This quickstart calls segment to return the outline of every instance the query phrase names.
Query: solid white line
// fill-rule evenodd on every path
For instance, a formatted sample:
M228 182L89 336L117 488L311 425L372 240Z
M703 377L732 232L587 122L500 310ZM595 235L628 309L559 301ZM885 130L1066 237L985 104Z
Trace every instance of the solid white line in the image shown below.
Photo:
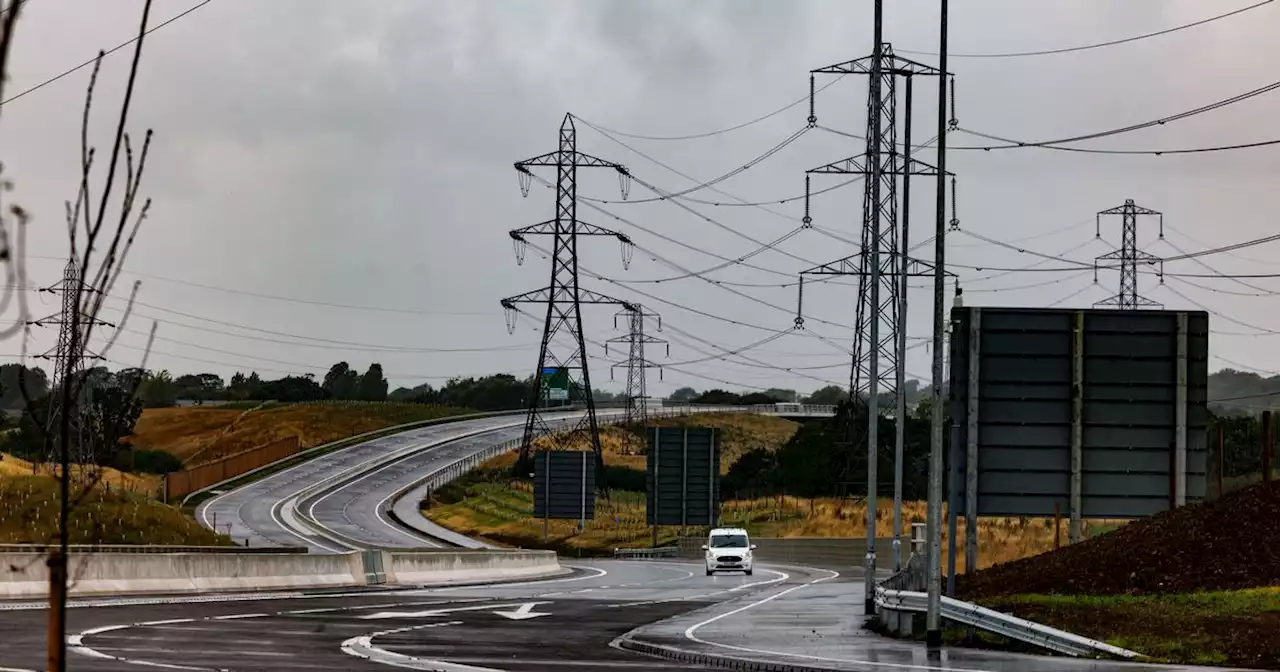
M210 618L210 620L232 620L267 617L272 614L264 613L249 613L247 614L239 614L216 616Z
M427 588L417 590L416 594L429 594L486 588L503 588L556 583L571 582L602 577L608 574L606 570L596 567L570 565L561 563L563 567L599 572L597 574L565 578L527 581L519 582L447 587L435 589Z
M686 629L684 633L685 638L706 645L741 652L828 662L835 662L896 669L953 672L993 672L978 668L934 667L936 666L878 662L867 660L827 657L798 653L758 649L721 643L700 638L695 634L698 629L727 617L740 613L804 588L837 578L840 573L830 570L822 570L830 572L831 576L823 577L779 592L757 601L707 619Z

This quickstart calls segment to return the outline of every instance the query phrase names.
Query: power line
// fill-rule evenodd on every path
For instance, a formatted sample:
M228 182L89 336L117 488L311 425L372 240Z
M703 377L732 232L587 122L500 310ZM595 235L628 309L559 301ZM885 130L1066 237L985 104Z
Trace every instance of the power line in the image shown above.
M688 140L705 138L720 135L748 127L783 113L809 100L812 94L807 94L794 101L773 111L744 122L712 131L693 134L668 136L645 135L629 133L605 127L590 121L578 115L573 116L598 132L607 132L625 137L644 140L664 141ZM843 77L840 77L822 86L812 93L819 93L833 85Z
M1088 140L1103 138L1162 125L1226 107L1270 92L1280 87L1280 81L1276 81L1250 91L1192 109L1156 119L1116 128L1053 140L1030 142L1011 139L960 127L956 130L976 136L1007 143L1003 145L981 146L957 146L953 149L966 150L974 150L1013 149L1031 147L1049 147Z
M147 30L139 35L104 52L99 55L23 91L0 102L0 106L5 105L57 81L92 64L100 58L110 55L121 49L130 45L158 30L183 18L213 1L211 0L204 0L167 20Z
M1039 56L1078 52L1129 43L1165 35L1203 25L1239 14L1270 4L1273 0L1263 0L1254 4L1223 14L1161 30L1109 41L1061 48L1032 51L997 53L948 53L948 57L971 58L1009 58ZM936 52L897 49L901 53L938 56Z
M699 182L693 186L676 192L665 193L655 197L638 199L626 199L615 201L610 201L583 196L579 198L601 202L611 202L615 204L638 204L662 201L682 197L694 192L710 188L717 184L725 181L763 162L794 142L807 133L811 128L803 125L801 128L763 153L755 157L743 164L711 180Z
M175 326L245 339L276 343L294 346L334 350L397 353L449 353L482 352L523 349L529 345L457 348L421 348L372 344L315 337L270 330L197 315L135 300L134 305L177 315L203 322L300 340L288 341L223 331L201 326L192 325L165 318L159 318L135 312L136 316ZM128 300L117 297L106 297L110 300L124 302ZM108 309L117 310L121 309L105 306ZM310 343L304 341L315 341Z
M136 271L124 270L123 273L149 279L197 288L250 297L307 305L374 312L421 315L426 316L477 316L493 317L498 314L493 311L484 312L474 311L430 311L406 308L372 306L340 303L298 298L206 284L164 276ZM60 260L60 257L28 255L26 259Z

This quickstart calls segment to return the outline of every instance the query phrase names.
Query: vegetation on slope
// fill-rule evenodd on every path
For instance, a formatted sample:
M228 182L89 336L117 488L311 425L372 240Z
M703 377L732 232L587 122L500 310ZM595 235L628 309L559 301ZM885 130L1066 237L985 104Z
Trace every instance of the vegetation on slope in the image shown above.
M176 508L161 504L146 496L111 485L113 479L109 478L83 494L69 518L68 542L74 544L160 544L183 545L232 545L231 540L200 526ZM47 475L0 475L0 543L50 543L57 538L59 492L57 479Z
M128 441L141 448L163 450L173 454L189 465L203 462L292 436L297 436L303 449L359 434L407 423L435 419L473 412L463 408L404 403L368 402L317 402L298 404L256 404L248 408L205 407L145 409Z

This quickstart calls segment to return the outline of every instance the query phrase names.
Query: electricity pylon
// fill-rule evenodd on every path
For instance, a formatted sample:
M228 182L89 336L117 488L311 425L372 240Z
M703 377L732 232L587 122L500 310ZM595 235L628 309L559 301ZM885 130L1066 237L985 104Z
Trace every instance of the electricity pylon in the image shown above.
M1094 279L1097 283L1098 261L1118 261L1120 274L1119 293L1097 302L1093 306L1114 306L1121 310L1134 310L1146 307L1163 308L1160 303L1138 294L1138 274L1137 267L1140 262L1150 265L1160 264L1162 277L1163 263L1162 258L1137 249L1137 217L1142 216L1155 216L1159 218L1159 235L1163 239L1163 218L1162 213L1136 205L1133 199L1126 199L1124 205L1101 211L1096 216L1096 235L1100 238L1101 216L1121 215L1122 219L1122 243L1120 248L1095 258Z
M578 168L608 168L617 172L624 199L629 189L630 174L624 166L576 151L576 133L571 114L566 114L560 129L558 150L513 164L519 174L522 194L527 197L532 178L531 167L552 167L556 169L555 215L553 219L509 232L515 244L518 263L523 261L525 237L531 235L550 235L554 239L549 284L544 288L500 300L508 315L508 328L512 330L519 303L545 304L546 308L542 339L528 404L528 410L520 451L519 467L529 468L533 441L540 435L551 435L554 449L569 449L584 432L597 458L597 467L602 466L602 454L581 318L581 304L627 305L623 301L579 287L578 236L613 236L622 243L624 265L628 264L633 245L626 235L579 221L576 215L576 184ZM585 404L585 413L564 433L553 434L544 416L552 402ZM566 331L569 343L555 342L555 336Z
M92 326L114 326L83 310L78 299L96 290L83 282L79 265L73 256L65 266L63 278L58 282L39 291L62 295L61 312L27 323L34 326L58 326L57 342L54 347L34 357L51 361L53 370L45 432L46 444L51 449L58 444L55 433L63 413L69 415L71 460L81 463L92 462L92 450L84 439L82 421L78 412L85 371L84 360L101 360L102 357L90 351L84 339ZM63 385L71 385L71 407L63 408ZM56 456L49 454L45 458L52 462Z
M645 331L645 319L656 319L656 329L661 332L661 318L658 314L645 311L644 307L638 304L629 304L626 308L615 315L615 328L618 316L626 316L628 325L628 334L606 341L606 354L610 343L625 343L628 347L628 359L615 363L611 366L611 379L615 368L627 367L627 387L624 399L626 404L625 413L626 424L644 426L647 421L647 403L649 398L646 389L646 369L657 368L662 379L662 366L647 359L645 345L665 344L669 357L669 344L665 340L648 335Z
M860 245L858 253L805 271L800 275L857 275L858 289L849 395L856 405L865 397L867 425L867 545L865 559L866 613L874 613L876 555L875 550L879 435L880 395L885 392L896 397L895 501L900 503L906 406L904 398L907 276L934 276L934 264L906 257L911 176L938 176L937 168L911 157L911 126L912 83L915 76L945 76L939 69L894 55L891 45L883 40L883 0L874 1L873 53L867 57L818 68L810 72L810 127L818 124L814 107L814 78L815 74L868 75L865 153L806 171L806 192L812 174L853 174L865 176ZM905 152L898 143L897 84L900 77L905 83ZM896 508L894 566L901 567L900 504ZM898 176L903 178L903 216L899 221ZM797 327L803 327L803 316L797 316Z

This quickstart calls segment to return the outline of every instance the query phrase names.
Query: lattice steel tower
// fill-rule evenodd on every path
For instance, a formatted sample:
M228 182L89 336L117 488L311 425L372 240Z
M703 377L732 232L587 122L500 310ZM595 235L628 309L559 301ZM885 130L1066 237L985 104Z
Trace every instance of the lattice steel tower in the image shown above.
M576 215L576 182L578 168L608 168L617 171L624 199L629 191L630 175L624 166L576 151L576 134L572 116L566 113L559 134L559 148L555 151L515 163L523 196L527 196L533 176L530 169L536 167L556 167L555 218L510 232L515 245L518 263L523 261L525 237L531 235L548 235L554 238L548 287L504 299L500 302L508 311L508 329L513 328L513 316L521 303L546 304L542 339L520 451L521 468L529 466L533 441L539 435L552 433L544 416L552 401L585 404L585 413L562 434L556 434L553 448L566 449L585 432L600 465L601 449L581 317L581 304L603 304L624 305L628 303L579 287L578 236L612 236L622 242L624 265L628 265L632 248L630 239L623 234L579 221ZM563 332L569 342L556 342L555 337Z
M913 77L944 75L938 69L894 55L891 45L883 41L883 0L875 0L873 55L816 69L810 73L810 126L818 125L814 105L814 80L815 74L868 75L865 153L809 170L806 176L806 192L812 174L855 174L865 176L859 253L805 271L800 275L857 275L858 291L849 393L857 404L865 399L868 422L866 434L868 519L867 524L866 578L868 614L874 611L875 538L878 465L880 395L886 393L896 397L896 418L905 417L907 407L902 393L905 381L906 283L907 276L933 276L933 264L906 257L909 210L910 176L937 176L937 168L911 157L911 117ZM899 77L905 81L905 151L901 151L898 139L897 86ZM895 450L895 488L900 492L902 456L905 439L903 423L898 422ZM899 220L898 176L903 176L903 217ZM803 316L797 316L797 326L803 327Z
M656 320L656 329L661 332L661 317L655 313L647 312L640 304L629 304L621 311L615 315L615 327L618 316L626 316L628 324L628 334L608 340L606 344L606 354L610 343L625 343L628 347L628 357L625 361L615 362L611 367L611 379L615 368L627 367L627 387L624 399L626 404L625 419L627 424L638 424L642 426L647 422L647 403L649 398L646 389L646 369L657 368L661 379L662 375L662 366L647 359L645 345L665 345L669 357L669 345L666 340L647 335L645 329L645 319Z
M80 396L78 386L83 385L84 363L86 359L99 360L103 358L89 351L85 338L91 326L114 326L84 311L77 300L95 290L82 282L80 266L73 256L65 266L62 280L40 291L62 295L61 308L59 313L29 322L33 326L59 326L56 346L35 357L53 362L53 372L49 396L49 410L45 434L51 447L56 445L55 432L63 413L70 413L71 441L71 457L74 462L84 462L91 459L90 448L83 440L79 414L75 412ZM73 385L71 410L63 408L62 386L67 380ZM47 455L52 460L55 456Z
M1124 205L1097 212L1096 234L1100 239L1101 216L1121 215L1122 219L1122 243L1119 249L1095 258L1094 278L1097 282L1098 261L1119 262L1120 280L1118 293L1093 305L1097 306L1114 306L1121 310L1133 310L1150 307L1159 308L1163 305L1138 293L1138 263L1150 265L1159 264L1163 274L1163 262L1161 258L1137 249L1137 217L1142 216L1157 216L1159 223L1159 235L1163 239L1163 218L1162 213L1139 206L1131 199L1126 199Z

